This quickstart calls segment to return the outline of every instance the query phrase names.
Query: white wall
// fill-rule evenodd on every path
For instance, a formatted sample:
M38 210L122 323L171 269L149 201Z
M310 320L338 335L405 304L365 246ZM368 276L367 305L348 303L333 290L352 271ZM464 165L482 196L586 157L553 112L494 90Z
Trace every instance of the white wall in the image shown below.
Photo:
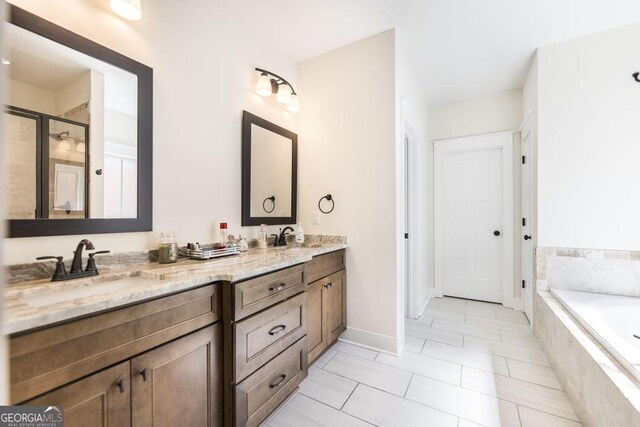
M300 218L306 232L313 234L342 234L348 236L350 246L347 257L348 287L348 328L343 338L392 352L398 351L397 330L396 205L395 52L394 30L390 30L300 63L298 69L299 90L303 109L300 115L299 171L300 185ZM320 225L313 225L312 219L318 200L329 192L335 198L335 210L329 215L320 215Z
M248 110L295 132L297 128L297 116L285 111L271 99L260 98L253 91L256 75L253 69L257 66L271 70L285 77L296 87L296 63L257 34L254 28L244 27L241 17L231 16L219 2L192 0L187 8L180 2L143 1L143 20L133 23L121 20L111 12L107 2L99 0L65 0L65 8L56 0L11 0L14 4L154 68L154 233L107 234L88 236L99 249L110 249L115 252L142 250L156 247L159 231L174 230L180 243L191 241L214 241L217 222L227 220L232 234L240 233L241 201L241 125L242 109ZM9 239L6 243L6 264L32 262L37 255L70 255L80 236L62 237ZM224 185L199 185L211 181L212 176L224 177ZM257 236L257 230L242 230L242 235Z
M538 197L537 184L537 151L538 129L538 69L539 67L538 54L536 51L524 84L522 90L523 116L532 111L533 117L532 150L532 163L533 171L532 194L533 198L532 213L530 220L530 224L534 245L536 245L539 237L537 226L538 222L537 213L537 201ZM535 271L532 278L535 284L536 276Z
M521 90L513 90L497 94L433 106L429 110L429 137L432 141L459 137L492 133L503 131L512 131L516 132L514 140L514 198L514 232L513 249L514 269L513 294L516 299L521 295L520 278L521 261L520 226L521 211L520 207L521 179L520 159L521 153L519 136L517 132L521 124L523 103Z
M55 93L26 83L10 79L6 79L6 83L7 93L6 104L17 107L49 114L55 115Z
M638 55L638 41L640 37L640 24L625 27L545 47L539 48L538 222L538 246L630 250L640 249L640 199L638 195L640 147L640 84L634 81L631 74L640 70Z

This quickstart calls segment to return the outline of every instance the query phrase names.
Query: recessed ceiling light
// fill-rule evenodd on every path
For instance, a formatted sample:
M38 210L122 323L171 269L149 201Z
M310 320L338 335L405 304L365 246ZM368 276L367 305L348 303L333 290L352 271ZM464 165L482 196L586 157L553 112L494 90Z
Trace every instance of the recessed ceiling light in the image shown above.
M110 4L113 11L120 16L128 20L137 21L141 19L142 15L141 0L111 0Z
M4 65L10 65L11 61L3 57L1 59L1 63Z

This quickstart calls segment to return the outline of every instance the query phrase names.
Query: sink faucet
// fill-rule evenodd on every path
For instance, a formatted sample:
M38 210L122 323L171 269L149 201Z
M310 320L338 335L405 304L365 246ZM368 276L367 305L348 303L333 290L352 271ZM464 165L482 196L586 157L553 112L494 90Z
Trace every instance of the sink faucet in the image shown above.
M292 227L288 226L281 230L280 234L276 239L274 243L274 246L286 246L287 244L286 240L287 232L289 231L293 232L294 230Z
M72 263L70 273L71 274L77 273L83 271L82 264L82 256L83 248L86 248L88 250L95 250L93 243L87 239L82 239L78 244L76 249L74 253L74 257Z

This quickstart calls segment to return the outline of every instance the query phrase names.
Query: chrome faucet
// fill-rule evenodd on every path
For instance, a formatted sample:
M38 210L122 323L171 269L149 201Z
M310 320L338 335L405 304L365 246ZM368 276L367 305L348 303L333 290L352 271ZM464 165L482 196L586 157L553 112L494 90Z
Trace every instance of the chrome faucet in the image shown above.
M70 274L77 273L83 271L82 264L82 258L83 248L86 248L88 250L95 250L93 243L87 239L82 239L78 244L76 249L74 252L74 256L71 267Z

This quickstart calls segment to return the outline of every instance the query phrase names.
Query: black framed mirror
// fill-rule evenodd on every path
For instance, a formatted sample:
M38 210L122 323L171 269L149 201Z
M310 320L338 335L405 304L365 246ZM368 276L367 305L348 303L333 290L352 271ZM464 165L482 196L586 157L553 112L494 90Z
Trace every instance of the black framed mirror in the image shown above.
M2 140L6 150L5 187L8 194L5 218L9 225L9 237L24 237L152 231L152 128L153 70L147 66L15 6L9 5L9 21L5 23L6 50L3 57L7 71Z
M297 220L297 134L246 111L243 111L242 130L242 226L248 226L264 224L273 225L295 224Z

